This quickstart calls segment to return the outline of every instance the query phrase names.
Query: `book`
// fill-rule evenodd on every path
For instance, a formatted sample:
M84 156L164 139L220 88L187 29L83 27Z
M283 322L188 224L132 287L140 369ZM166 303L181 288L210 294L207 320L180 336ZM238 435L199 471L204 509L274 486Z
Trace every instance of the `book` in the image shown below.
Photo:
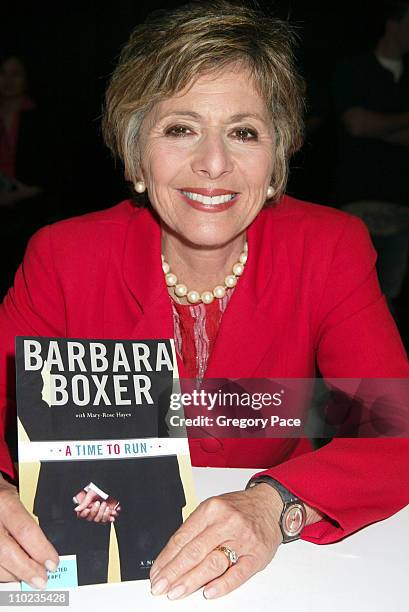
M60 555L60 565L56 572L48 574L48 588L53 589L148 578L150 569L159 552L196 505L187 437L173 434L169 425L170 397L179 384L176 358L173 340L101 340L31 337L16 337L16 375L20 498Z

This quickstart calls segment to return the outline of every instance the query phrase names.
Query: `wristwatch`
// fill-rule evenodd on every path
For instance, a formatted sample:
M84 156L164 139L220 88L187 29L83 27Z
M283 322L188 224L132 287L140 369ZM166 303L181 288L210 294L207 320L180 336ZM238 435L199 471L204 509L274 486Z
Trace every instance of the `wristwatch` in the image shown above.
M298 539L306 523L306 510L303 502L280 483L274 479L268 476L259 476L250 480L246 485L246 489L250 488L258 484L264 483L273 487L279 494L283 502L283 509L279 520L279 524L283 539L283 543L288 543Z

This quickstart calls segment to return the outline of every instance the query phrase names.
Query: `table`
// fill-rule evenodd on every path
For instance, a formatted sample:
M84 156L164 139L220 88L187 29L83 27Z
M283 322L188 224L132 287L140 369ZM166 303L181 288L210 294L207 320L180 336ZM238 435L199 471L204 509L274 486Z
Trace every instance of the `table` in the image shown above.
M70 608L48 607L44 609L74 612L86 612L91 610L115 612L178 612L186 611L229 612L266 612L270 610L284 612L407 612L409 608L409 506L389 519L372 525L338 543L321 546L302 541L280 546L275 557L268 567L234 592L217 600L205 600L200 591L180 601L169 601L166 596L152 597L148 581L125 582L118 584L81 587L70 592ZM193 468L194 476L199 500L224 492L243 489L248 479L257 470L241 469ZM1 590L19 589L17 584L0 585Z

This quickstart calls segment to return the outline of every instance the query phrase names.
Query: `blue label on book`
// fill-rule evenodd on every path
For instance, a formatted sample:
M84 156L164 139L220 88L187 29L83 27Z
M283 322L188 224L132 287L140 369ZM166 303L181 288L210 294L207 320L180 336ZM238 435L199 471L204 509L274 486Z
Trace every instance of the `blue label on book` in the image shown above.
M66 588L78 586L77 565L76 555L69 555L65 556L61 556L59 566L55 572L51 572L47 571L48 581L47 586L47 590L60 590ZM36 591L25 582L21 582L21 591Z

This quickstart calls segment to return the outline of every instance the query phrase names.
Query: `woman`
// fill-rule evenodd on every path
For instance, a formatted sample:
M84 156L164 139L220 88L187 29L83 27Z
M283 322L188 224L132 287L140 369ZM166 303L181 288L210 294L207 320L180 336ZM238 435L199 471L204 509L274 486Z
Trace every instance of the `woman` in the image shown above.
M338 211L300 202L282 195L285 188L289 156L301 142L302 85L294 70L287 26L250 9L220 1L179 9L170 14L159 15L136 29L124 50L108 90L104 128L107 142L125 163L125 174L150 204L138 209L128 200L111 209L50 226L34 236L1 311L2 362L13 357L14 335L30 335L112 338L176 338L181 377L231 378L312 377L317 363L324 377L408 377L407 358L377 283L374 252L361 222ZM193 465L268 467L256 487L207 499L186 521L158 556L151 572L152 594L166 593L172 599L185 596L204 585L207 599L227 594L269 563L281 542L300 537L318 543L331 543L402 508L409 500L408 469L409 445L406 440L335 440L317 452L298 440L190 440ZM1 523L10 536L0 538L0 579L22 578L38 585L45 578L44 567L56 566L56 552L19 505L13 487L3 483ZM93 521L97 509L83 505L77 508L78 515ZM5 450L1 469L12 475Z

